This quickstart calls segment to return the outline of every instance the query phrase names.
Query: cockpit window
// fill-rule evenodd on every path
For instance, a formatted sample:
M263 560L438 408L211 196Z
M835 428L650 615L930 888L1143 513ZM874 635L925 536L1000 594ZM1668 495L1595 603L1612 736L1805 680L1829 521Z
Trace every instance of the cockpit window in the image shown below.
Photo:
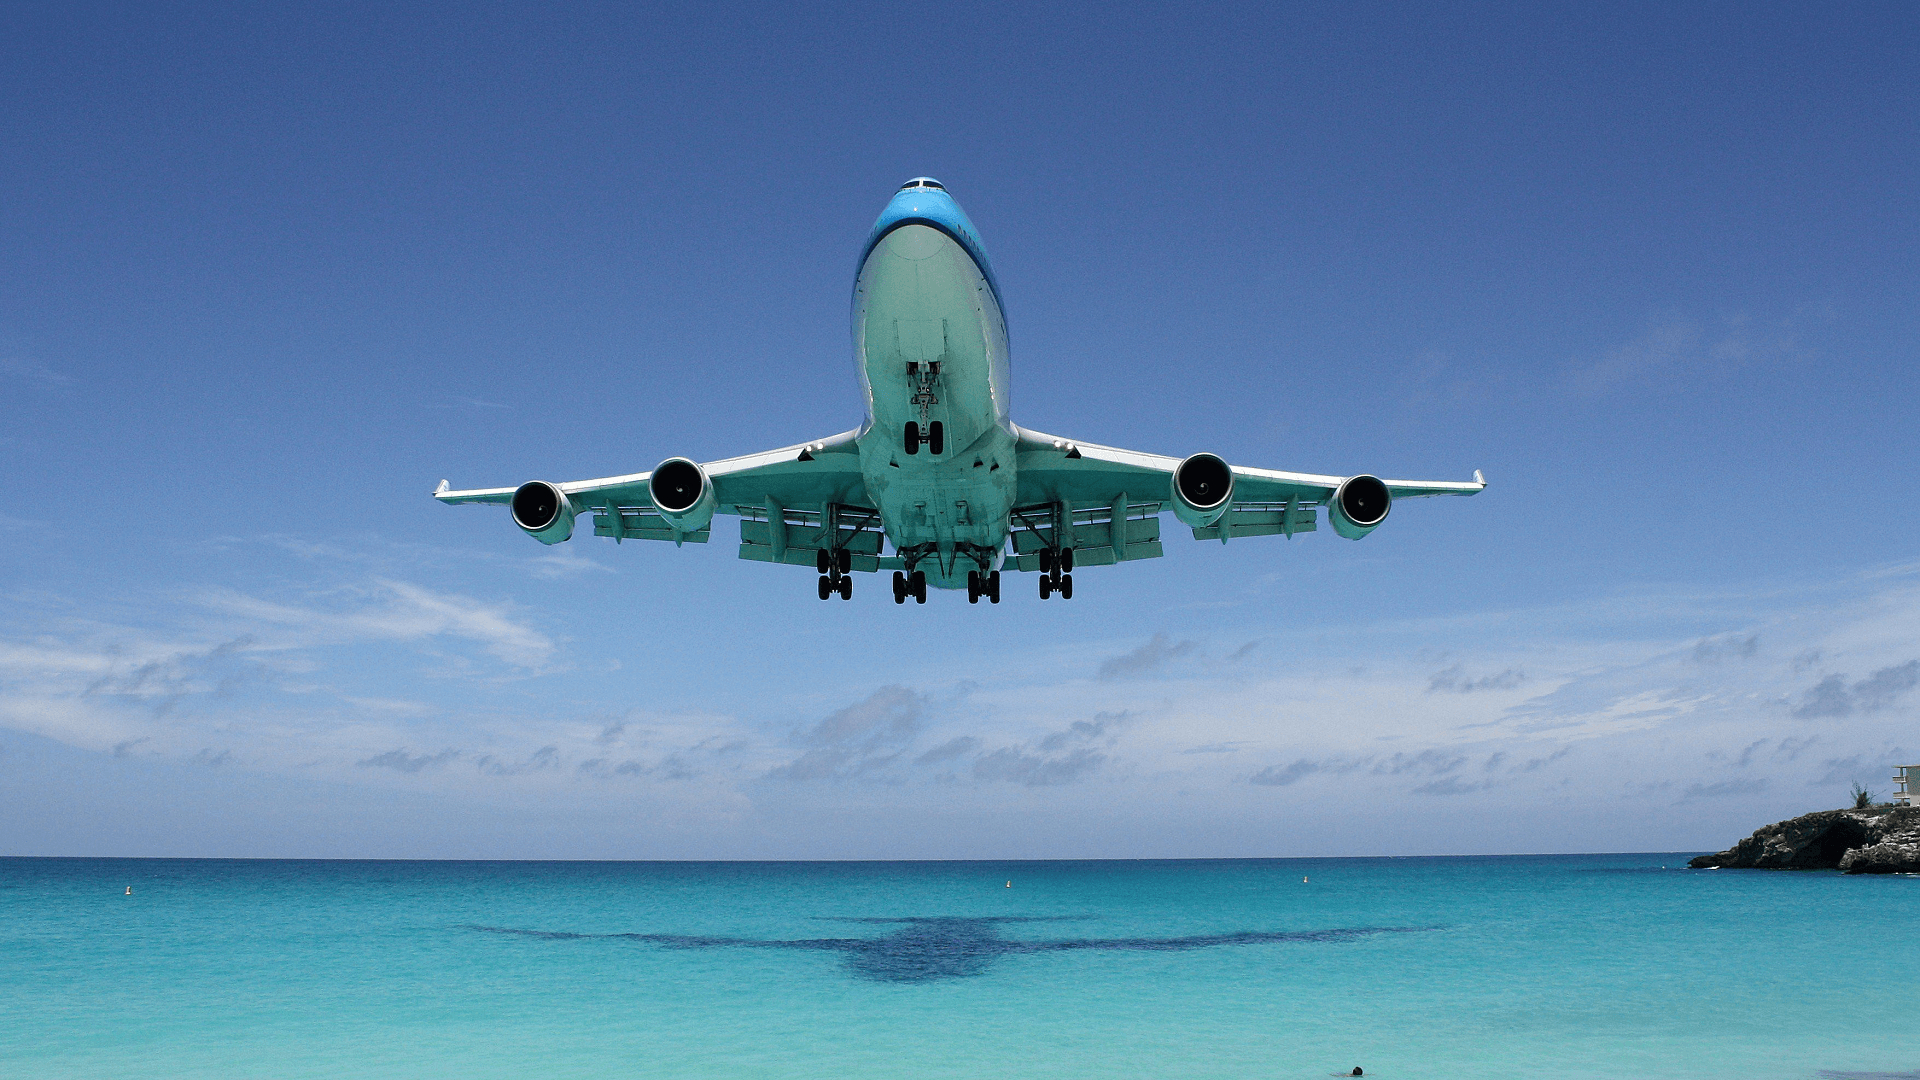
M937 181L929 178L916 178L903 185L901 190L905 190L925 188L944 191L944 186Z

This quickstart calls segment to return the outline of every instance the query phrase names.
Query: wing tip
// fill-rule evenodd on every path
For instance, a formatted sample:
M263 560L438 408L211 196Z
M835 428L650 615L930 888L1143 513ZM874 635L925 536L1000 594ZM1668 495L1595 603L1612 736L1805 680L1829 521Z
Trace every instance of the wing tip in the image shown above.
M1473 472L1473 481L1478 484L1483 488L1487 486L1487 482L1482 471L1476 468Z
M450 490L450 483L448 479L443 478L435 489L433 493L436 497L442 495Z

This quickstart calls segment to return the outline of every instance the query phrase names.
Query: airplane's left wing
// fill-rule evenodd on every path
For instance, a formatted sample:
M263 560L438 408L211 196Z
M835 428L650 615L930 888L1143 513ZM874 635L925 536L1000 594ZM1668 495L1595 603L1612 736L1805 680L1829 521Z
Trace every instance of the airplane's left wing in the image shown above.
M859 464L855 430L820 440L703 464L675 457L647 472L568 482L532 481L516 488L453 489L443 480L433 496L442 503L492 503L509 505L515 524L545 544L568 540L580 513L592 513L593 534L616 539L648 539L706 543L714 515L742 516L742 558L813 565L820 546L846 548L854 559L853 569L878 569L864 564L879 554L878 515L871 510ZM839 544L822 544L832 535Z
M1211 453L1176 458L1067 439L1017 428L1018 490L1014 542L1018 569L1039 570L1041 549L1075 545L1078 565L1094 565L1160 556L1159 514L1168 509L1201 540L1315 531L1318 507L1327 506L1329 522L1337 533L1356 540L1383 522L1394 500L1411 497L1476 494L1487 485L1478 470L1470 482L1385 480L1369 475L1343 476L1232 466Z

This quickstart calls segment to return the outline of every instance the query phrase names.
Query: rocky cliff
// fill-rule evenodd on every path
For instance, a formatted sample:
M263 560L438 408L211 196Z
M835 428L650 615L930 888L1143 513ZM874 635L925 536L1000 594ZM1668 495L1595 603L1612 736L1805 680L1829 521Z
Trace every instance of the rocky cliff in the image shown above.
M1839 869L1846 873L1920 873L1920 807L1877 806L1872 808L1822 811L1766 826L1722 853L1696 857L1689 862L1694 868Z

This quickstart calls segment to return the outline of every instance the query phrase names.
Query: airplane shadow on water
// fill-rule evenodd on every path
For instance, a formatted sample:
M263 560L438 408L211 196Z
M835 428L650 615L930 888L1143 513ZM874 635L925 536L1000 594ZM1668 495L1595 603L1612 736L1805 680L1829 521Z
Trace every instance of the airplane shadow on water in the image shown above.
M838 918L830 921L895 926L893 932L870 938L763 939L647 933L595 934L470 925L457 928L557 941L578 940L621 940L648 943L671 949L762 948L841 953L848 970L857 977L886 982L924 982L981 975L996 960L1009 956L1085 950L1164 952L1242 945L1351 941L1375 935L1425 932L1440 927L1364 927L1282 932L1250 931L1158 938L1141 937L1022 940L1000 936L999 924L1068 921L1082 916L1031 917L991 917Z

